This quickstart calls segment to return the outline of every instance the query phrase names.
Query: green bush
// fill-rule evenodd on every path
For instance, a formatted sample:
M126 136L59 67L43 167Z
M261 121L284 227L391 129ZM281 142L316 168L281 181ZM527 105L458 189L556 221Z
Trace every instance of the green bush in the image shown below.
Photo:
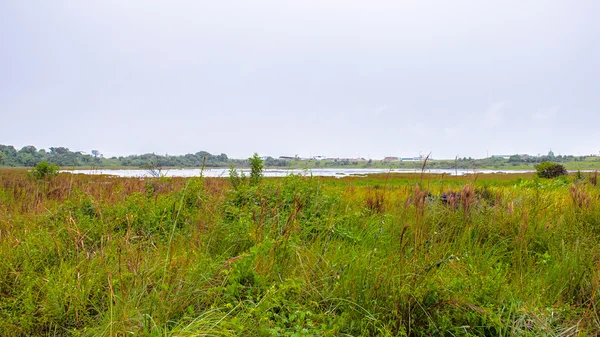
M563 165L551 162L543 162L535 166L537 172L537 176L541 178L555 178L561 176L569 174L566 169Z
M258 184L262 178L263 176L263 162L262 160L257 153L254 153L253 157L252 157L248 159L250 163L251 167L250 178L250 185L254 186Z
M50 164L45 161L41 161L32 169L31 174L34 179L39 181L44 180L50 179L58 174L59 168L56 164Z

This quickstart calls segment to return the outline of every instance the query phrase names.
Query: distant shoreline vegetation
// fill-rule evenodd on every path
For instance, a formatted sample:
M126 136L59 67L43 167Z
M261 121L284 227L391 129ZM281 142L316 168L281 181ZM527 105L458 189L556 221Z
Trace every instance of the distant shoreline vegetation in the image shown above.
M39 149L30 145L17 150L13 145L0 145L0 167L33 167L43 161L63 167L83 167L122 168L139 168L158 167L169 168L184 167L188 168L205 166L209 168L244 167L249 167L248 159L236 159L230 158L224 153L217 155L202 151L193 154L177 155L158 155L153 153L105 158L98 150L92 150L89 154L81 151L72 151L64 147L50 147L49 150ZM517 155L507 156L493 156L481 159L463 158L436 160L428 159L427 168L452 169L533 169L535 165L544 162L551 162L562 163L568 170L587 169L600 169L600 157L592 156L554 155L551 151L548 155L540 156ZM323 168L398 168L413 169L420 168L423 162L419 160L404 160L394 157L387 157L381 160L358 158L354 159L340 158L330 158L306 159L294 157L282 157L278 158L262 157L265 167L272 168L304 169Z
M172 167L229 167L230 165L244 167L249 165L248 159L232 159L223 153L215 155L205 151L200 151L194 154L176 155L158 155L153 153L105 158L98 150L92 150L90 154L79 151L72 151L64 147L50 147L48 151L44 149L38 149L34 146L25 146L19 150L9 145L0 145L0 167L33 167L43 161L65 167L88 167L121 168ZM282 167L289 166L289 161L270 158L265 160L265 164L271 167Z

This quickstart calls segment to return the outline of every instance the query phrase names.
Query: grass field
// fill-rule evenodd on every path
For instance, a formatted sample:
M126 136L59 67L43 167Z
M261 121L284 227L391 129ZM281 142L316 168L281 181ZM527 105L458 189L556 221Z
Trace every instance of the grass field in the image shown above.
M366 177L328 178L309 177L265 178L255 187L244 181L234 187L226 178L123 178L61 174L47 181L33 181L23 170L0 170L0 336L469 336L595 336L600 334L600 198L595 177L546 179L525 175L502 174L455 177L445 175L383 174ZM460 197L442 199L443 192L461 192Z

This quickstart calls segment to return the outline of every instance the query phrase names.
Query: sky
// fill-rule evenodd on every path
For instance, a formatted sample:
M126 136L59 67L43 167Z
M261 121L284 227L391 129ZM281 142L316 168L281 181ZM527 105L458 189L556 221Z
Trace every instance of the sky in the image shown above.
M173 155L206 151L241 159L255 153L277 157L283 155L380 158L387 156L415 156L431 152L433 158L482 157L495 154L545 154L551 150L558 154L599 154L600 143L600 0L473 1L235 0L127 0L0 0L0 144L44 148L59 146L88 153L95 148L106 156L152 153Z

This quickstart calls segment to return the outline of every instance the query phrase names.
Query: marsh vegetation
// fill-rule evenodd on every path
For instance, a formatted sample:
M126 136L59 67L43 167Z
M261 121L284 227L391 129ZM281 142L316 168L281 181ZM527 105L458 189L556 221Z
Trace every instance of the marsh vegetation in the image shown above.
M446 175L384 174L364 178L284 177L228 180L221 178L125 178L60 174L40 182L17 170L0 170L0 336L99 336L130 335L161 336L455 336L579 336L600 334L598 297L600 282L600 191L591 176L538 179L529 174L450 177ZM441 200L442 194L460 191L460 197Z

